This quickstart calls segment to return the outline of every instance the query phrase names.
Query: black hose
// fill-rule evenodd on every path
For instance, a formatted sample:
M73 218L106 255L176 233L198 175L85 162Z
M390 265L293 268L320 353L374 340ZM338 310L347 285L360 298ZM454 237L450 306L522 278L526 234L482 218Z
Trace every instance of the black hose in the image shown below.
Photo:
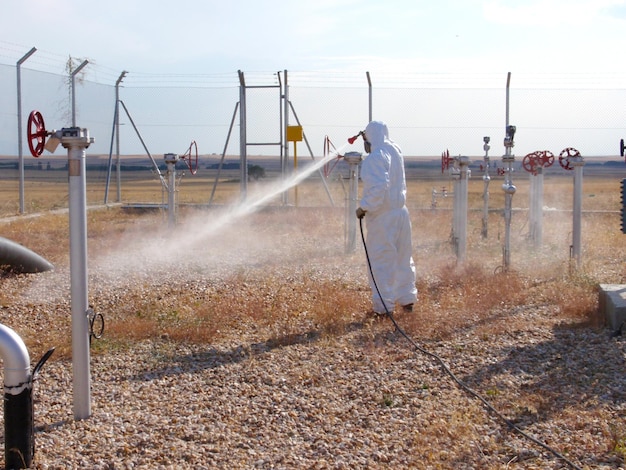
M483 397L459 379L455 375L440 356L421 347L400 327L393 315L388 309L384 301L377 284L374 275L366 244L363 227L363 221L360 217L360 231L369 270L374 286L385 310L385 314L389 317L397 331L418 351L436 360L440 365L445 373L447 373L458 386L470 395L482 402L486 408L505 423L510 428L525 438L546 450L565 462L571 467L577 470L583 470L557 451L541 441L525 432L505 417L498 411Z

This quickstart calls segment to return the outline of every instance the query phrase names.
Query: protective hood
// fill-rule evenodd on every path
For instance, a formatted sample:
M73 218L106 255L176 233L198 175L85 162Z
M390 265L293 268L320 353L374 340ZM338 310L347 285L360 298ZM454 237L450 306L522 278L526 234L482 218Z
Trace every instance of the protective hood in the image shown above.
M385 141L388 135L388 129L385 123L381 121L371 121L366 127L365 132L365 138L371 145L373 149L381 147Z

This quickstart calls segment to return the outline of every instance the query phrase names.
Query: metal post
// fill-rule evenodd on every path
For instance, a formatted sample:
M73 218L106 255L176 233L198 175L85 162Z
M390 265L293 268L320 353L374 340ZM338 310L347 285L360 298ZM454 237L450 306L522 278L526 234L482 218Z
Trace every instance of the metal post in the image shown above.
M455 254L458 255L459 249L459 237L460 229L459 225L460 203L460 170L457 159L453 158L452 168L450 170L450 174L453 181L453 209L452 232L452 242Z
M369 112L369 118L368 122L371 122L373 119L373 101L372 88L372 84L370 75L369 70L366 74L368 84Z
M514 145L514 135L516 130L515 126L509 125L509 90L511 73L509 72L507 76L506 91L506 123L504 144L505 148L505 154L501 159L506 166L505 177L505 181L502 186L505 193L505 207L504 211L505 227L505 243L503 249L503 269L508 270L510 263L510 239L512 211L512 199L516 189L512 182L512 174L515 157L512 153L512 149Z
M128 73L127 71L123 71L117 80L115 86L115 97L116 101L115 112L115 119L116 151L116 170L117 192L117 197L116 201L120 203L122 199L121 194L121 172L120 149L120 131L119 108L119 88L122 81Z
M168 153L164 155L164 159L167 166L168 182L168 227L174 227L176 223L176 163L179 159L179 155L172 153Z
M468 182L469 174L468 167L470 163L469 157L465 156L458 156L459 170L458 196L455 190L455 201L458 197L458 202L457 243L457 262L462 263L466 260L467 242L467 225L468 203Z
M16 66L17 72L17 107L18 139L18 150L19 172L19 211L21 215L25 212L24 191L24 164L22 140L22 114L21 91L21 65L38 50L34 47L18 61Z
M71 105L72 109L72 127L76 127L76 118L75 95L75 78L78 73L88 64L88 60L84 60L75 70L71 72L71 93L72 101Z
M283 128L281 132L283 136L283 165L281 169L283 183L287 177L287 167L289 159L289 145L287 137L287 130L289 126L289 99L288 76L287 70L284 70L284 88L282 96L283 96ZM288 191L284 191L282 197L283 201L283 205L287 205L289 201Z
M573 235L572 254L579 268L581 264L582 244L581 228L582 226L581 220L582 214L582 194L583 172L584 160L582 156L577 156L569 159L574 171L574 188L573 211Z
M531 199L529 207L530 233L531 239L533 243L533 246L536 250L542 246L542 239L543 229L542 225L543 213L543 193L544 179L543 166L539 163L535 168L535 173L531 173L530 178L530 191Z
M346 228L345 251L347 254L352 253L356 250L356 219L355 214L357 206L358 198L359 165L362 160L362 154L359 152L349 152L344 155L344 159L349 165L349 190L347 196L348 200L346 206Z
M489 143L490 141L490 137L486 136L482 138L484 143L483 148L485 152L484 159L483 180L484 184L483 193L483 209L482 228L481 232L482 238L488 238L488 223L489 195L489 185L490 181L489 168L489 158L488 153L490 149Z
M241 202L245 201L247 198L247 147L246 124L246 88L244 74L240 69L238 72L240 83L240 110L239 114L240 122L240 181Z
M74 376L73 384L74 402L74 415L76 419L83 419L91 416L89 328L87 312L88 307L87 242L86 203L86 150L93 141L89 136L88 130L75 127L61 129L60 134L60 141L64 148L68 149L69 195L70 251L72 338L72 352Z

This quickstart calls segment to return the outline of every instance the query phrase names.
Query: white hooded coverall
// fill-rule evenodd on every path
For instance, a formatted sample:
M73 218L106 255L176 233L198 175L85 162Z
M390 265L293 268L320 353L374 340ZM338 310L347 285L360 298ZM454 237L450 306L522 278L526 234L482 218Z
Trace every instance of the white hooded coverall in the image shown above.
M385 123L378 121L371 121L365 129L365 138L371 145L370 153L363 160L360 174L363 185L360 207L367 212L365 219L367 228L366 243L375 282L378 287L378 292L372 278L372 273L368 272L374 311L379 314L385 314L385 307L392 313L396 302L402 305L414 304L417 296L415 265L412 257L411 224L406 204L406 186L404 160L399 147L388 138L388 130Z

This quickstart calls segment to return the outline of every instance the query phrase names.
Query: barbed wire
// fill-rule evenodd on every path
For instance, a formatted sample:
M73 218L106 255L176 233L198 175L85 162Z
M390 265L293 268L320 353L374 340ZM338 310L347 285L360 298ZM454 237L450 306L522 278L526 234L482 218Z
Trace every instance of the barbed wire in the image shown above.
M300 87L368 87L370 80L375 88L504 88L506 74L494 72L405 72L394 70L374 72L332 69L316 71L299 70L289 71L243 71L246 86L277 86L287 78L289 85ZM626 89L626 74L614 72L569 72L555 73L522 71L513 73L512 87L519 89ZM210 73L146 73L131 70L127 72L123 82L125 87L187 87L192 88L215 87L239 87L238 71ZM36 52L21 67L28 69L59 74L67 74L67 60L78 58L38 48ZM96 59L84 58L90 62L84 70L85 80L106 84L114 84L124 71L100 64ZM14 66L29 51L30 47L7 41L0 41L0 64Z

